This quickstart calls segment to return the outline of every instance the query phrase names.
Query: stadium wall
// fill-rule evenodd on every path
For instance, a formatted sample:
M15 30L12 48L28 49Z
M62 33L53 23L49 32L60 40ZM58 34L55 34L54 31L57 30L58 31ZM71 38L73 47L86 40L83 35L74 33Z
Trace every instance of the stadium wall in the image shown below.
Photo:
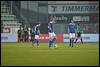
M18 37L17 39L17 34L12 34L5 33L1 34L1 42L17 42L18 40L17 41ZM99 34L82 34L83 42L99 42ZM56 34L57 37L56 42L69 42L69 35L67 34ZM48 42L49 40L49 35L47 34L40 34L39 36L41 37L39 38L40 42ZM80 40L77 41L80 42Z
M83 39L83 42L99 42L99 34L83 34L81 35ZM63 37L63 42L69 42L69 35L68 34L64 34ZM78 42L81 42L79 39Z
M1 42L17 42L17 34L10 34L5 33L1 34Z

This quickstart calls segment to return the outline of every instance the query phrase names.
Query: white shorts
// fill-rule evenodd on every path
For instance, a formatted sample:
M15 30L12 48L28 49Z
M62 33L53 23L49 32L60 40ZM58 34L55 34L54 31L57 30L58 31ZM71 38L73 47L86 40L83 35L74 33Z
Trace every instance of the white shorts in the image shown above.
M39 35L35 35L35 39L39 39Z
M69 36L69 38L75 38L75 33L70 33Z

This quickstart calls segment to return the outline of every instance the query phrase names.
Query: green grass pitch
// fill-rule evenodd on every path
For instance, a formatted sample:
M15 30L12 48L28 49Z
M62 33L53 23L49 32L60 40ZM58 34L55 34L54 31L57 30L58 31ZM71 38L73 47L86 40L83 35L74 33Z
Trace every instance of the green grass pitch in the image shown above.
M1 43L1 66L99 66L99 43L85 43L82 45L81 43L77 43L73 48L71 47L69 47L69 43L57 43L58 46L59 47L54 49L54 48L49 49L48 47L48 43L40 43L40 47L38 49L37 47L33 48L31 44L32 43Z

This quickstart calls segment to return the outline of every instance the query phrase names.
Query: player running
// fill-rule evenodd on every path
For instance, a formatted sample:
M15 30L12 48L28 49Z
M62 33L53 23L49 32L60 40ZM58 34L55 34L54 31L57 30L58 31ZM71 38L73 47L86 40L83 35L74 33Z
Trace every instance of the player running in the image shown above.
M71 22L68 27L68 31L70 40L70 47L73 47L73 44L75 39L75 35L76 29L74 28L76 28L75 24L73 20L71 20Z
M81 27L78 22L77 27L77 33L75 43L76 43L78 39L80 39L82 44L83 44L83 41L81 36L82 32Z
M38 24L34 27L33 28L33 32L32 30L33 36L35 34L34 40L33 38L32 41L32 46L34 47L36 42L38 48L39 46L39 39L40 29L39 31L40 24Z

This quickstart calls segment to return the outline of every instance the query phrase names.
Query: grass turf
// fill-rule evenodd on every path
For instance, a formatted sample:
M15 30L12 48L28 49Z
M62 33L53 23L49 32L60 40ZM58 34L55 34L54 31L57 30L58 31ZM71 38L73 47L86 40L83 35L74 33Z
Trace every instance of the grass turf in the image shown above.
M69 47L69 43L57 43L58 46L59 47L54 49L54 48L49 49L48 47L48 43L40 43L40 47L39 48L35 47L33 48L31 44L32 43L1 43L1 66L99 66L99 43L85 43L82 45L81 43L77 43L73 48L71 47Z

